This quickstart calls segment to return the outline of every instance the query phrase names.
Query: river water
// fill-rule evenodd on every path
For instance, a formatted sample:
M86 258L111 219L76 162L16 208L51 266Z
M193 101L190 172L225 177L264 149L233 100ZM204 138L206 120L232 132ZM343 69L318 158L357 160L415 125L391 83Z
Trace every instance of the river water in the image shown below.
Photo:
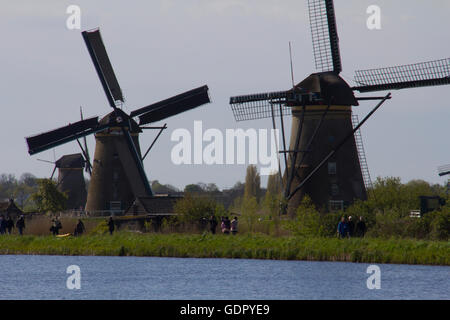
M450 267L410 265L378 264L380 275L380 289L368 289L367 280L372 274L367 273L368 264L330 262L286 261L230 259L159 258L155 257L103 257L81 256L41 256L8 255L0 257L0 299L131 299L135 300L148 299L225 299L273 299L280 300L303 299L450 299ZM74 275L66 273L69 265L78 265L80 272L80 289L67 289L67 279Z

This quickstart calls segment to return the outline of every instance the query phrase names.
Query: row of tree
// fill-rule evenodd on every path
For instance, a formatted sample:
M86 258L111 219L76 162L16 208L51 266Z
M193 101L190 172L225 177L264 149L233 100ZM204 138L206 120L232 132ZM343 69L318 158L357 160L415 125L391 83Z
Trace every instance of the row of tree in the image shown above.
M320 212L307 196L296 212L296 216L292 217L280 216L280 208L286 204L282 194L282 187L281 178L278 173L269 177L266 191L260 188L260 176L255 166L248 166L244 185L241 184L241 191L230 206L226 207L211 193L209 198L205 190L196 189L182 200L177 203L176 210L182 215L177 223L197 225L199 221L205 221L211 213L217 216L232 215L239 215L241 230L248 232L261 232L273 234L294 234L300 236L335 236L337 224L342 216L364 217L369 231L368 235L378 237L411 237L425 239L448 239L450 232L450 199L445 185L431 184L422 180L413 180L407 183L402 183L399 177L377 178L373 185L373 189L368 190L368 199L364 201L357 201L343 211L333 212ZM439 196L447 200L447 205L440 210L426 214L421 218L414 218L410 216L410 211L420 209L420 196Z
M259 211L264 207L263 211L272 216L277 214L282 200L281 193L282 187L281 178L278 173L269 176L266 190L261 187L261 179L256 166L250 164L247 168L245 183L238 182L230 189L220 190L215 183L204 184L206 183L188 184L182 191L168 184L163 185L157 180L151 182L152 189L156 193L181 194L181 193L213 198L227 209L233 211ZM394 209L404 212L420 208L419 196L429 196L438 195L444 198L447 197L445 186L436 184L432 185L422 180L413 180L405 184L401 183L400 178L390 177L384 179L378 178L374 183L374 188L368 191L369 199L363 203L368 208L374 208L383 211ZM65 198L56 192L56 185L47 179L40 179L29 173L23 173L18 180L13 174L0 174L0 199L7 199L14 198L18 206L26 211L41 210L48 197L53 202L57 200L62 203ZM54 208L61 208L57 204Z
M14 199L15 203L25 212L56 212L64 210L67 199L67 195L58 191L56 182L49 179L41 179L36 177L30 173L23 173L18 180L14 175L8 174L4 174L0 175L0 199L6 200L9 199Z
M31 198L31 195L37 191L38 185L36 177L30 173L23 173L18 180L14 175L10 174L0 174L0 199L14 199L17 205L23 209L30 209L34 207L34 203Z

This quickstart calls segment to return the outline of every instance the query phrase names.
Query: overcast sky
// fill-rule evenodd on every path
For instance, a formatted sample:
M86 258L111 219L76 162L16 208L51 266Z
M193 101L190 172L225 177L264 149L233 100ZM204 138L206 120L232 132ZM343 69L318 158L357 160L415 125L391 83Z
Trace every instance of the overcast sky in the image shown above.
M171 133L178 128L185 128L193 132L193 120L203 120L203 129L218 128L224 132L228 128L271 128L271 120L264 120L235 123L228 101L230 96L250 93L290 89L291 85L288 42L292 41L295 82L299 82L315 71L314 66L306 0L167 0L133 1L1 1L0 28L2 47L0 52L1 70L0 82L2 112L0 173L12 173L18 177L26 171L41 177L48 177L52 170L51 164L41 162L36 159L54 160L65 154L80 152L75 142L32 156L27 153L25 137L66 125L79 119L79 106L83 106L85 117L105 115L111 111L80 33L84 30L99 27L115 72L125 96L127 112L204 84L209 86L212 103L166 120L168 127L143 163L149 179L171 184L180 188L189 183L214 182L221 188L231 187L236 181L244 179L246 165L173 165L169 154L176 143L170 140ZM336 0L335 5L343 68L342 77L352 86L354 70L420 62L450 57L450 0L422 1ZM393 97L361 129L371 177L399 176L404 183L415 178L443 184L445 179L437 176L437 166L450 163L449 132L450 108L450 86L393 91ZM68 30L66 8L73 3L81 8L81 30ZM366 8L373 3L381 8L381 30L368 30ZM374 105L374 101L362 103L353 109L361 119ZM147 149L156 133L147 131L140 137L141 149ZM92 158L95 147L94 136L89 136L88 141ZM291 131L288 119L287 133Z

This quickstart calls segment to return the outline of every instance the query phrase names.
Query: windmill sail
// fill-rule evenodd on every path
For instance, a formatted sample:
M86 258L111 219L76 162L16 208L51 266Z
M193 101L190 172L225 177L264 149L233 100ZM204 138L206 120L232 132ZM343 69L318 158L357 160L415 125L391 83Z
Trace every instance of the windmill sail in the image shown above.
M114 102L119 100L123 102L124 101L121 89L113 69L101 37L99 29L93 29L95 30L82 32L83 37L101 82L110 105L114 108L115 106Z
M67 142L72 141L85 136L89 134L97 132L104 129L103 127L99 126L98 121L98 117L94 117L88 119L79 121L57 129L51 131L26 138L26 141L28 145L29 152L31 155L57 146L63 144Z
M297 88L294 90L282 91L262 93L231 97L230 100L230 104L236 121L244 121L260 119L283 116L287 115L291 115L291 108L288 106L296 106L306 104L319 98L318 94Z
M86 165L86 169L85 169L91 176L92 172L92 166L90 162L90 158L89 151L88 149L86 136L83 137L84 143L84 149L82 148L83 153L85 157ZM81 105L80 107L80 114L81 120L84 120L82 109Z
M126 168L125 173L127 177L134 195L137 197L145 196L149 196L154 195L149 184L141 159L140 155L138 152L130 134L125 128L122 128L123 133L125 139L115 139L114 143L123 167Z
M450 164L446 165L440 166L438 168L438 172L439 176L443 176L448 175L450 174Z
M339 46L339 40L337 30L333 0L308 0L308 5L310 22L313 48L316 68L322 72L333 71L339 74L342 70Z
M195 108L210 102L208 91L207 85L194 89L150 105L131 112L130 117L139 116L140 123L138 124L142 125L158 121Z
M273 92L253 94L233 97L230 98L230 103L234 117L236 121L244 121L268 118L277 117L291 114L291 109L286 106L287 95L287 91L281 91L277 92Z
M389 90L393 90L409 88L450 84L450 58L420 63L383 68L376 69L360 70L356 71L354 79L358 86L351 88L360 92L367 92Z

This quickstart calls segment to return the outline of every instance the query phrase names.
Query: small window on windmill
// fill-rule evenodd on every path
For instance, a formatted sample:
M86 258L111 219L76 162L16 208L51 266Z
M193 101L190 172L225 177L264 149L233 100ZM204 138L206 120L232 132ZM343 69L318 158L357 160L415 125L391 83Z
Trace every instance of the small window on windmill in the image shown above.
M110 210L114 212L120 212L122 209L122 204L121 206L122 202L120 201L110 201Z
M336 183L332 183L334 184L331 184L331 195L334 196L338 195L339 193L339 187Z
M119 179L119 173L116 171L114 171L113 174L113 180L116 181Z
M328 174L331 175L336 175L336 170L337 172L336 166L336 162L328 162Z
M329 203L329 207L330 211L334 212L339 211L344 209L344 201L342 200L330 200Z

